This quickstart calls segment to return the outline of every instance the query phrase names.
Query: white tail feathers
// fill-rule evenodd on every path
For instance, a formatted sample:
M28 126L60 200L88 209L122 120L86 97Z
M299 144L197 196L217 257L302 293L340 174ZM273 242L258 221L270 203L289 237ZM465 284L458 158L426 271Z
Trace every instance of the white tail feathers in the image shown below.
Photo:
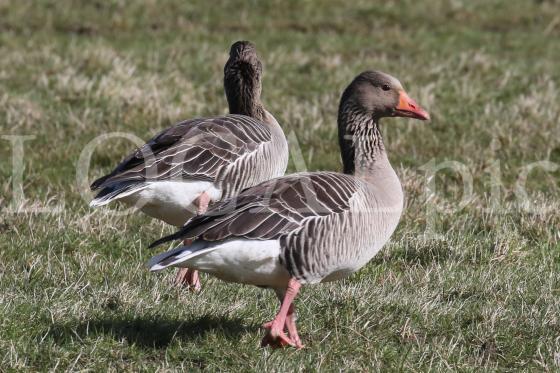
M187 261L192 258L216 249L216 245L212 245L211 243L199 240L190 245L182 245L171 250L159 254L153 257L148 261L147 266L151 272L160 271L168 267L176 266Z
M107 188L101 190L94 199L90 202L89 207L97 207L106 205L112 201L124 198L139 192L145 189L149 185L145 183L140 184L134 184L130 185L115 186Z

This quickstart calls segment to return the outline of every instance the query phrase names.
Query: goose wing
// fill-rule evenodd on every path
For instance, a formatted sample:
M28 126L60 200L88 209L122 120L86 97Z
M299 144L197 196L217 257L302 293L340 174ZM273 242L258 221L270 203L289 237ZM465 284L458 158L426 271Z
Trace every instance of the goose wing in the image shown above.
M205 241L217 241L232 238L241 238L261 240L277 239L306 227L318 224L325 224L329 216L349 211L351 199L357 191L357 181L353 176L332 172L317 172L290 175L270 180L245 190L236 197L216 204L205 214L192 218L184 227L174 234L163 238L153 243L151 248L167 241L197 237Z
M250 157L265 144L271 142L271 132L265 124L250 117L239 115L229 115L221 117L207 118L190 120L179 123L161 132L123 160L111 173L98 179L92 183L91 189L96 190L117 185L127 185L149 181L154 181L174 179L189 179L218 181L229 174L223 170L239 162L243 163L245 158Z

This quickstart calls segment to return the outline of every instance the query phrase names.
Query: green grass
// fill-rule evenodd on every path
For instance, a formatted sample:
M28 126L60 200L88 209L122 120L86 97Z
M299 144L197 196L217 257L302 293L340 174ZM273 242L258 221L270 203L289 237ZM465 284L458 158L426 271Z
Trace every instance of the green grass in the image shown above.
M560 42L560 4L556 1L388 1L384 2L310 1L126 2L116 1L0 1L0 135L36 135L24 143L24 188L26 203L18 212L12 211L12 146L5 138L0 143L0 370L157 370L195 369L224 370L395 370L560 369L560 171L536 169L527 176L527 192L534 209L522 209L515 188L524 167L539 160L560 166ZM305 288L297 301L300 329L306 347L303 351L259 349L261 323L272 318L278 305L270 291L223 283L205 276L204 292L196 296L169 286L174 273L151 275L142 265L152 254L146 245L172 229L141 215L115 216L110 209L90 210L76 181L76 164L85 145L101 134L118 131L144 138L181 119L225 113L227 108L221 84L223 67L230 43L240 38L255 41L265 66L263 101L292 137L292 147L308 169L340 169L335 120L340 92L355 75L365 69L380 69L399 77L412 97L431 112L433 120L426 124L401 120L385 120L383 128L389 155L402 180L407 197L406 211L391 243L364 269L343 282ZM90 180L106 172L134 146L128 140L114 139L99 145L91 161ZM474 191L461 206L463 179L450 169L437 172L431 193L426 165L457 160L472 175ZM31 207L65 205L61 212L31 213ZM291 162L289 171L302 170L302 162Z

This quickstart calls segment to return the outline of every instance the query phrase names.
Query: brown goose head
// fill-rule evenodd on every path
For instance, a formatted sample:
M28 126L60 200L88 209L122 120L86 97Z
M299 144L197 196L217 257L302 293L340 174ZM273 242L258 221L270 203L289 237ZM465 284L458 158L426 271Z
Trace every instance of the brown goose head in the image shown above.
M230 47L230 56L224 68L224 87L231 115L232 114L240 114L250 116L260 120L264 120L265 112L260 100L262 88L262 64L257 55L255 45L248 41L237 41Z
M346 89L341 99L341 110L351 110L371 118L375 121L384 117L405 117L423 120L430 120L429 114L423 109L412 99L407 94L398 80L390 75L376 71L367 71L358 75Z
M385 73L374 71L366 71L357 76L345 90L340 101L338 120L339 143L341 150L345 173L354 174L357 167L363 168L373 164L379 159L386 158L382 137L378 125L378 119L385 117L405 117L423 120L429 120L429 114L410 98L397 79ZM356 160L358 149L362 160ZM357 166L356 162L363 162Z

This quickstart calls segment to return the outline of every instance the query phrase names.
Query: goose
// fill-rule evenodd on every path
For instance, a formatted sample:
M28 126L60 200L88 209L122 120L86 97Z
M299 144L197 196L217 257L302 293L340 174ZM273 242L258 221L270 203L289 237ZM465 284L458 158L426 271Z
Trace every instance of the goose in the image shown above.
M275 118L264 107L260 100L261 90L262 65L257 55L255 45L247 41L238 41L231 46L229 58L224 68L224 87L229 107L230 114L225 116L186 120L162 131L127 157L110 173L94 181L90 188L98 193L89 205L93 207L102 206L116 200L135 206L147 215L175 226L180 227L194 215L204 213L210 204L235 195L245 188L256 185L261 182L284 174L288 163L288 146L283 130ZM200 290L200 282L197 270L181 269L177 275L174 283L186 286L195 291Z
M273 289L280 301L280 309L273 320L263 325L267 331L260 345L276 347L290 345L299 349L304 347L296 329L294 299L302 285L320 283L342 279L353 273L370 261L389 239L399 222L403 206L403 191L399 180L388 159L378 121L384 117L406 117L429 121L429 114L410 98L396 78L382 72L366 71L357 76L343 92L340 102L338 118L339 143L345 173L321 171L292 174L267 181L243 191L231 201L224 201L215 205L205 214L195 217L176 233L154 242L151 247L173 240L197 237L193 242L154 256L147 264L151 271L159 271L165 268L188 266L210 274L225 281L254 285Z

